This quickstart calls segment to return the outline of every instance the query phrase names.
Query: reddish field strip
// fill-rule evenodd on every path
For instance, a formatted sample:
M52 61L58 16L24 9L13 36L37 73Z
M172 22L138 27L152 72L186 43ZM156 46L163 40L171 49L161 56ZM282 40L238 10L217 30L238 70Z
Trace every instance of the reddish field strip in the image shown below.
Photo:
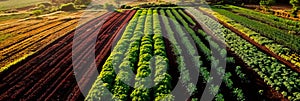
M12 76L14 75L9 75L12 74L17 74L23 76L25 76L29 74L25 72L22 73L21 71L26 71L26 63L28 66L32 64L32 67L34 68L27 67L28 69L33 71L35 67L37 70L41 68L41 66L39 66L39 62L41 64L45 63L49 64L49 66L53 66L55 64L50 65L50 62L45 60L54 60L54 58L53 57L51 58L52 55L57 56L59 56L62 52L58 51L60 50L64 50L67 49L63 47L68 46L63 44L65 43L71 43L74 33L71 33L59 41L55 42L57 43L51 44L54 45L50 48L41 53L41 55L36 56L36 57L28 62L26 62L25 66L22 66L18 68L9 74L8 73L7 79L8 78L7 82L8 81L10 81L11 86L12 86L18 82L23 80L20 78ZM95 20L89 24L95 23L99 23L96 21L99 20L108 16L107 14L106 16L104 16ZM84 30L89 28L88 23L87 25L83 27L80 29L78 30ZM32 73L28 75L30 75L36 72L30 72ZM62 58L57 57L57 58L62 60ZM57 68L58 71L61 68ZM70 46L71 46L71 44L67 45ZM13 82L11 81L16 80ZM40 59L40 61L37 60ZM2 79L5 80L5 78ZM69 48L71 47L66 47ZM5 76L6 76L6 75L2 75ZM52 61L54 62L56 61ZM9 87L11 88L13 87ZM10 77L11 76L13 77Z
M64 50L64 46L65 46L67 45L62 44L66 42L71 43L73 35L74 34L70 34L64 39L63 39L57 43L53 45L50 49L44 51L42 55L39 55L34 58L36 59L40 58L41 60L39 61L42 64L42 62L47 63L46 58L48 58L52 59L52 60L54 59L49 57L51 57L51 55L55 55L59 56L59 53L62 53L58 51L60 50ZM24 76L28 75L25 73L19 72L22 71L26 71L25 65L24 67L21 67L17 68L18 70L11 73L11 74L14 73ZM38 62L38 61L39 60L34 60L33 58L32 60L26 63L26 64L31 65L32 63L32 67L36 67L40 64L39 63L35 63L33 62ZM13 77L10 77L8 80L11 84L13 83L15 83L11 81L14 80ZM21 80L18 81L18 78L14 78L17 79L14 81L16 82L23 81ZM82 28L82 30L88 28L88 26L84 27L86 28ZM30 70L34 68L32 68L26 67ZM97 23L95 19L94 23ZM96 19L99 20L101 19ZM36 72L31 72L34 73ZM9 74L8 77L10 76ZM44 58L43 56L44 54ZM60 57L59 59L61 59ZM37 69L39 69L38 67ZM56 53L58 54L55 54ZM4 79L5 81L5 78Z
M207 15L215 20L219 22L227 28L234 32L235 33L240 36L244 39L248 41L250 43L257 47L258 49L271 56L275 58L282 63L289 67L296 72L300 73L300 68L293 64L287 61L283 58L279 56L271 51L266 47L259 44L250 38L246 36L243 32L241 32L237 29L234 28L230 26L226 23L216 18L212 15L211 15L206 12L199 9L196 9L202 12L206 15Z
M116 41L118 41L119 36L120 37L124 30L127 23L128 22L129 22L131 18L135 13L137 11L133 11L127 16L123 16L120 18L115 17L115 18L112 19L124 19L124 22L115 22L112 24L118 25L118 24L122 25L120 27L110 26L105 30L104 29L104 33L116 33L110 36L112 38L105 38L108 36L101 37L97 37L99 38L97 39L102 41L97 41L95 49L95 54L100 54L95 58L98 69L103 65L105 61L108 57L110 53L113 46L113 42ZM87 69L88 71L84 73L84 75L79 79L81 80L77 83L81 84L84 89L83 90L87 91L89 90L96 79L97 75L98 77L98 72L93 70L94 69ZM72 93L75 95L67 97L69 98L67 99L71 101L78 99L79 96L81 100L83 97L81 94L81 92L78 86L77 86L73 89ZM107 42L107 44L105 45L100 45L104 43ZM91 65L89 68L93 68ZM80 71L83 69L79 70Z
M165 48L167 57L169 60L169 62L170 66L174 67L178 67L179 64L175 61L177 61L177 57L173 50L174 50L173 46L174 47L172 42L167 38L171 37L169 36L166 29L164 25L163 19L160 13L159 12L160 18L159 16L160 24L161 28L163 36L164 36L164 42L166 47ZM171 82L173 83L171 83L173 88L174 87L177 85L180 75L180 72L179 72L178 68L173 68L168 70L169 74L173 75L171 76L173 77Z
M80 51L78 52L87 53L85 54L81 54L80 53L79 58L86 57L92 58L90 53L93 51L95 51L91 44L93 44L92 38L88 38L91 40L85 40L82 42L80 43L85 43L87 44L82 44L78 45L79 49L78 48L74 49ZM104 24L112 25L116 25L113 23L118 22L120 22L120 20L115 19L119 17L120 17L120 19L124 18L126 16L121 16L119 13L117 16L116 14L114 18L111 18L103 24L101 30L97 30L96 32L98 32L102 33L99 37L104 37L107 39L113 39L109 37L106 37L111 35L106 35L110 33L105 32L106 29L110 29L108 28L113 26L108 26ZM58 93L52 92L46 100L53 99L53 97L57 97L63 93L60 92L66 92L70 93L73 88L78 88L78 86L77 85L73 83L73 84L70 85L75 86L70 89L69 87L59 86L55 86L57 87L53 90L60 93ZM72 73L66 74L68 79L65 80L68 80L64 82L60 82L59 85L63 85L66 82L76 82L73 78L74 78L73 73L74 72L70 72ZM75 75L78 75L87 72L88 70L92 70L94 69L82 68L73 68L76 69L76 73ZM75 61L75 63L77 63L81 65L84 65L85 67L89 67L89 63L94 62L92 61L88 61L82 60L84 61ZM108 41L102 40L98 40L96 44L96 46L108 44L109 43L104 43ZM71 93L73 94L72 97L74 97L74 95L81 95L81 94L80 90L79 92ZM104 56L107 54L99 54L97 56ZM63 96L66 97L62 99L67 99L68 96ZM105 50L109 50L109 48L107 49L102 49ZM100 41L101 41L99 45L98 42ZM111 21L115 21L111 23L110 23ZM92 79L90 78L85 78L88 79ZM78 64L74 64L72 65L76 65ZM111 34L114 35L116 34ZM93 71L96 72L98 71ZM79 76L75 76L77 77Z
M31 59L29 60L25 60L24 64L20 64L14 67L17 69L11 69L0 75L1 79L1 82L6 82L1 85L1 95L0 100L19 99L26 99L28 100L33 99L38 99L43 100L48 99L57 100L57 96L60 99L67 99L62 97L67 97L72 93L67 93L76 86L77 86L76 81L74 77L74 73L72 69L71 53L72 49L72 39L75 33L73 32L69 34L50 45ZM77 30L82 32L87 31L81 37L84 39L88 38L88 33L97 34L97 31L93 32L90 30L85 30L91 28L98 29L105 29L111 26L117 27L125 24L125 18L131 18L124 15L125 14L113 13L110 18L113 20L106 21L104 25L109 25L107 26L102 26L102 28L99 28L99 26L91 26L97 24L99 20L107 18L112 13L108 13L103 16L96 19L86 24ZM99 39L100 38L108 39L112 40L114 38L112 37L113 33L100 33ZM118 23L117 25L105 24L108 23L112 23L114 22L123 22L122 24ZM103 43L99 43L98 45L106 45L105 40ZM121 16L124 18L122 19L115 19ZM131 11L130 13L132 16L135 12ZM60 92L62 88L64 92ZM129 13L127 10L127 16ZM93 50L93 48L88 50ZM113 15L115 18L113 19ZM42 94L39 92L43 92Z

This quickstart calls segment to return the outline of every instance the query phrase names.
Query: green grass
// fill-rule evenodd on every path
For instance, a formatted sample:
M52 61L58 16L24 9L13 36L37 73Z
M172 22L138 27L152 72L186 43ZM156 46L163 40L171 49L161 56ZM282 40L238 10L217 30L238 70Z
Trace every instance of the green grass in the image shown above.
M8 38L9 37L11 37L11 34L3 34L5 35L0 35L0 42L1 42ZM1 33L0 32L0 34L1 34Z
M36 5L38 3L44 2L48 2L48 0L8 0L4 1L0 1L0 10L4 10L17 8L28 7L26 6Z
M21 14L16 14L10 15L0 16L0 21L4 21L14 19L22 19L30 16L30 13L19 13Z

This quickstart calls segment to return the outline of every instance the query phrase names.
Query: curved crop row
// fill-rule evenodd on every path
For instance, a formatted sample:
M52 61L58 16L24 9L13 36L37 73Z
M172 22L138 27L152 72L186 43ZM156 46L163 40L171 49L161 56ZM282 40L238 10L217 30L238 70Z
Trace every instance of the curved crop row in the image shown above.
M300 67L300 55L288 48L280 44L269 38L265 37L261 34L254 31L248 28L243 26L244 25L239 24L227 17L218 13L213 13L213 15L217 16L219 19L225 22L226 22L235 28L236 28L243 32L247 36L252 39L259 44L264 46L268 48L271 51L281 57L285 60L288 61L296 66ZM211 11L210 13L212 13Z
M223 6L224 8L228 8L228 10L235 12L242 15L259 21L281 29L288 30L290 34L295 34L300 35L300 30L299 25L300 27L300 22L287 19L282 18L272 15L268 14L264 14L259 12L244 8L231 5L227 6Z
M153 72L154 71L152 67L150 67L151 61L150 61L153 56L153 38L152 40L153 32L153 26L152 22L153 18L152 11L151 9L145 10L147 9L144 9L145 13L147 10L147 13L144 24L142 24L140 25L145 27L144 28L137 31L140 31L144 33L143 36L142 35L139 45L140 43L139 52L137 70L135 78L134 90L132 91L130 95L132 99L132 101L149 101L151 96L149 96L150 94L150 89L148 89L153 83L151 72Z
M0 41L1 45L0 43L0 49L3 49L11 46L24 40L25 40L30 37L40 33L41 32L45 31L55 26L58 26L67 21L65 20L52 20L54 21L50 21L45 23L39 23L23 29L22 30L18 30L11 32L3 32L3 33L11 35L9 36L11 37L6 37L6 38L2 40L4 41Z
M274 58L267 55L257 49L257 48L226 28L211 18L199 12L195 9L189 8L189 11L195 13L193 14L197 14L196 18L198 22L202 22L216 34L216 36L224 36L227 44L230 48L233 51L240 57L241 57L246 64L250 66L253 70L257 72L260 77L270 86L281 92L282 94L290 99L299 99L300 92L299 91L300 82L298 73L295 72L288 68L284 65L280 63Z
M133 34L132 38L130 38L129 42L129 47L127 50L127 52L124 52L125 54L124 60L117 69L119 69L119 74L118 72L117 77L115 80L114 93L113 98L123 100L129 99L129 95L131 90L129 85L123 83L126 82L128 83L133 81L131 80L134 80L134 75L130 74L133 71L135 71L135 64L137 64L138 60L138 54L140 42L140 38L143 34L144 33L139 33L143 30L144 26L143 26L145 19L146 12L144 11L139 10L138 12L142 12L141 13L137 19L138 19L137 24L134 30L133 29L131 34ZM124 48L128 46L123 46ZM124 35L126 34L125 32ZM135 20L134 18L133 20Z
M209 62L207 63L211 63L211 67L217 71L219 71L217 73L220 77L220 75L224 74L223 81L224 82L225 82L226 87L228 87L233 95L232 97L236 98L236 100L242 101L246 99L242 91L242 89L235 87L233 87L233 82L230 78L232 73L228 72L225 73L224 66L222 66L219 64L218 63L219 61L223 62L222 59L226 58L226 50L221 48L220 45L213 41L210 36L209 36L204 32L202 30L198 30L198 34L200 35L197 35L195 31L188 26L188 23L183 20L184 19L193 19L187 15L180 9L177 11L173 9L172 12L175 14L178 21L182 23L187 31L192 37L198 47L198 50L205 55L205 59L202 58L203 61L207 61ZM199 77L204 78L203 81L200 82L206 83L206 84L211 82L212 81L210 75L211 73L208 72L208 68L202 65L204 64L200 63L201 64L203 64L199 67L201 76ZM216 96L215 100L217 100L219 101L224 99L222 93L218 93ZM218 88L218 86L211 85L213 86L210 86L211 91L209 92L217 94L216 93L219 91L214 91L214 88ZM212 55L211 50L207 47L209 46L217 52L213 53L215 55ZM208 46L203 43L202 41L208 41L209 45ZM205 38L205 40L201 40L199 37ZM238 70L239 74L241 74L241 71ZM177 13L179 12L182 16L182 17ZM229 65L231 61L228 61L228 63ZM188 17L186 18L181 18L183 17ZM193 26L193 23L189 23L192 24ZM201 62L202 62L202 61L198 61Z
M166 54L165 45L162 34L162 29L160 25L160 22L158 14L158 10L153 10L153 28L154 34L153 38L154 44L155 65L154 84L155 86L154 91L155 101L165 100L170 99L170 101L173 97L174 96L170 94L172 89L171 88L171 81L172 77L171 76L167 71L168 69L172 69L170 68L169 67L169 61Z
M300 36L295 35L291 34L289 34L279 29L269 26L266 24L256 21L254 21L245 17L240 16L232 13L232 12L227 11L223 9L212 9L215 11L230 18L231 19L249 28L271 39L272 39L277 42L282 44L283 45L292 49L295 51L299 51L300 49Z
M78 88L74 74L75 75L82 74L89 70L94 70L87 66L83 68L71 68L74 66L80 64L86 64L85 60L74 62L78 64L72 64L72 43L75 32L74 30L69 31L63 30L69 33L65 34L57 33L63 35L56 40L51 42L36 53L22 61L13 66L7 71L0 74L2 82L1 86L1 94L0 99L3 100L49 100L53 99L62 100L69 100L74 97L74 99L81 100L82 92L74 92L71 90ZM105 40L97 40L96 46L99 51L96 55L97 57L101 56L103 57L109 55L104 51L109 51L109 47L108 49L107 46L112 45L113 38L118 34L114 34L117 32L130 20L131 16L136 12L132 11L127 11L124 13L107 13L104 15L99 17L99 16L83 25L78 27L77 31L79 31L83 34L77 36L83 39L88 39L86 40L82 40L82 43L78 44L79 46L83 46L83 48L75 48L74 52L75 51L82 51L86 52L90 51L94 51L95 49L91 43L94 36L99 36ZM90 87L88 80L93 81L90 75L81 76L85 81L84 83ZM78 58L85 57L89 57L89 55L84 54L80 54ZM97 23L103 23L107 26L102 26ZM97 62L106 60L104 59L98 59ZM75 70L81 70L78 72L74 73ZM129 17L125 16L130 13ZM118 27L117 31L116 31L115 27ZM102 29L101 33L98 32ZM123 16L122 14L127 14Z
M170 19L174 19L173 20L169 20L170 22L170 24L166 23L168 20L163 20L163 22L169 26L165 28L168 29L170 29L174 31L175 33L170 35L176 38L176 40L179 46L178 45L176 49L178 50L177 52L179 55L178 61L179 66L178 68L180 72L180 79L186 88L188 93L191 94L196 90L196 88L195 84L191 83L191 76L189 75L192 75L190 70L196 68L194 69L199 69L196 67L200 67L200 65L198 62L200 57L197 53L196 51L197 51L191 42L192 42L188 37L188 33L184 32L181 25L176 20L176 18L172 13L170 9L168 9L166 10L166 14ZM190 62L191 64L186 64ZM188 69L188 66L192 66L190 67ZM170 26L173 26L171 29ZM170 25L171 23L173 25ZM188 56L185 56L186 55Z
M145 22L139 19L140 15L143 12L139 11L133 16L134 17L130 21L125 30L120 40L115 47L113 51L106 61L105 60L105 64L102 67L102 69L99 75L89 91L89 92L85 100L105 100L114 96L109 93L112 92L114 86L115 78L118 80L116 77L114 70L114 68L119 68L123 58L125 56L124 53L128 53L125 51L128 51L128 43L130 43L130 40L133 36L134 30L132 30L139 27L137 27L140 21L141 22Z
M47 22L45 21L49 22L49 20L32 20L34 21L26 22L22 22L11 24L5 25L4 27L4 25L0 27L0 31L1 41L4 41L2 40L8 38L3 36L6 36L6 34L16 32L14 31L19 31L21 29L29 29L26 27L29 27L35 25L42 25L46 23L41 24L43 23L40 22ZM31 27L34 28L36 27Z
M1 60L0 64L1 68L0 67L0 72L2 72L6 70L12 65L13 65L29 56L31 56L29 55L36 52L43 47L44 47L48 45L47 43L51 42L57 39L66 34L68 33L65 33L69 31L75 29L77 25L76 24L77 20L72 20L72 21L61 24L63 25L53 27L51 31L49 31L43 32L38 35L32 37L25 40L10 47L1 51L2 58L0 58Z

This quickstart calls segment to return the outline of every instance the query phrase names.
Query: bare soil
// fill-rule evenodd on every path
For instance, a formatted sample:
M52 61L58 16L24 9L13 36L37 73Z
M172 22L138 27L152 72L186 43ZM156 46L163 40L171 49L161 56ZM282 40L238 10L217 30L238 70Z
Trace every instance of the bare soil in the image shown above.
M4 83L0 85L1 91L0 96L1 94L0 100L32 100L36 99L41 100L83 100L83 98L80 91L78 91L78 86L74 74L73 66L72 61L72 43L75 31L70 32L72 33L67 34L49 45L35 54L31 56L25 60L19 63L8 70L0 74L0 81ZM136 11L127 11L123 13L108 13L96 18L84 25L77 29L77 31L81 31L85 34L81 34L79 37L87 40L78 46L83 47L74 51L92 51L96 48L102 50L96 55L99 62L105 61L105 57L106 58L110 52L108 47L111 46L112 41L117 35L117 34L126 23L128 22L135 12ZM96 34L101 40L97 40L96 47L90 47L91 45L85 43L90 43L92 34ZM89 82L88 84L93 81L86 77L90 76L85 74L81 82ZM104 22L103 27L96 24L100 22ZM87 61L77 61L81 64L83 64ZM74 68L81 70L88 70L90 69ZM82 58L89 55L81 55ZM83 73L92 71L82 71ZM91 86L90 84L85 86ZM108 19L107 21L103 19ZM118 28L117 30L113 28Z

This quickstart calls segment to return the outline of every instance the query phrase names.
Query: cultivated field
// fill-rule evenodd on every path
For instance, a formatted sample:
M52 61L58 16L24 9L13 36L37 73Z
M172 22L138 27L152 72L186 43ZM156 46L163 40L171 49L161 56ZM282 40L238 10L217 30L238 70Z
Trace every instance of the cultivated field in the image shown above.
M175 100L186 101L200 101L200 99L212 97L213 101L253 101L258 100L275 101L295 101L300 100L300 47L300 22L287 19L245 8L231 5L213 5L208 8L199 4L190 3L194 6L189 7L185 5L184 7L168 4L158 4L148 3L140 7L137 3L133 8L129 5L115 11L99 12L86 11L66 12L6 22L0 25L0 100L64 100L71 101L76 100L99 101L117 100L124 101L171 101Z
M15 8L20 8L34 5L40 3L45 2L49 2L46 0L3 0L1 1L0 2L0 10L5 10Z

